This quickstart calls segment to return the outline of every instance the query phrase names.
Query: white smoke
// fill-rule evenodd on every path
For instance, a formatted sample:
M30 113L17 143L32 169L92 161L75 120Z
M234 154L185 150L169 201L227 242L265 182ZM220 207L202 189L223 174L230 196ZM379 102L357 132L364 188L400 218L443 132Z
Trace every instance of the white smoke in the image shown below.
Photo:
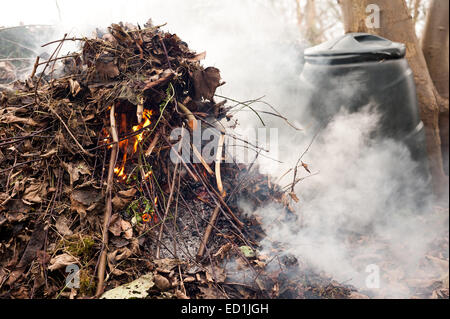
M337 115L316 140L303 159L310 164L310 169L319 173L298 185L295 190L300 200L296 207L297 222L282 223L283 207L273 205L254 211L245 202L241 205L248 214L257 214L263 218L262 225L269 237L262 245L264 254L271 250L273 242L281 243L288 253L313 264L317 270L324 271L338 281L345 282L376 296L393 297L409 297L413 295L405 281L409 278L425 280L428 276L439 277L430 267L426 277L420 271L419 262L423 260L429 246L444 231L448 229L446 225L431 213L431 198L425 196L427 184L414 173L418 164L411 159L408 149L404 145L389 139L375 141L370 138L370 134L376 127L378 116L367 108L360 112L349 114L344 111ZM367 272L366 267L376 264L380 269L380 289L371 290L366 287ZM401 278L391 279L387 275L396 271L404 272Z
M373 141L369 137L378 122L378 114L366 108L362 112L349 114L342 110L320 133L303 160L316 175L301 182L296 186L295 191L300 200L296 205L298 222L279 223L282 207L272 206L253 211L241 203L248 214L258 213L263 219L263 225L270 239L262 243L262 250L270 250L272 241L281 241L287 252L314 265L318 271L324 271L339 280L346 281L365 291L366 265L377 264L381 270L380 292L374 291L374 295L392 297L409 297L414 293L402 285L407 278L429 279L419 269L419 264L436 235L448 230L446 217L430 214L430 198L424 197L423 182L414 173L415 166L405 146L389 139ZM197 0L111 1L70 1L58 0L59 12L54 1L3 3L2 21L7 24L28 23L44 23L57 24L60 35L68 32L70 36L91 35L96 27L107 27L110 23L122 21L143 24L151 17L155 25L167 23L164 29L177 34L195 50L208 52L204 64L218 67L226 84L216 93L241 101L265 96L264 100L274 106L296 127L302 127L302 131L295 130L283 120L269 115L260 114L266 126L279 128L279 152L282 165L266 159L261 162L261 169L277 177L294 166L299 156L308 146L315 133L314 122L305 111L309 102L302 94L300 78L302 67L302 50L307 44L299 43L300 35L294 21L279 11L273 1L238 0L216 1ZM238 134L251 127L262 127L261 121L247 108L235 116L239 119ZM265 104L255 103L253 107L258 110L272 111ZM286 185L291 182L292 175L288 175L280 181ZM66 44L65 50L75 50L74 45ZM345 92L350 96L355 93L349 86ZM350 234L354 234L354 241L349 240Z

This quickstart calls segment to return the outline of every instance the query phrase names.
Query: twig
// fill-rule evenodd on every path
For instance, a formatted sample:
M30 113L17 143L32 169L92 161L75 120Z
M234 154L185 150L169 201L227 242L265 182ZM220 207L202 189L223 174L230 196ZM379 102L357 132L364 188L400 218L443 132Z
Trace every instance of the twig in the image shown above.
M68 127L59 115L53 108L53 107L49 105L49 108L52 113L59 119L69 134L72 138L83 153L88 156L93 157L96 155L90 153L83 148L83 147L78 141L72 133Z
M161 37L160 40L162 44L165 55L168 63L169 69L172 69L168 54L164 41L163 37L162 39Z
M108 230L112 212L112 190L114 169L116 160L118 153L118 136L115 118L115 107L113 104L110 111L111 132L113 140L115 143L112 148L109 165L107 184L106 191L106 204L103 225L102 244L102 248L99 260L98 275L98 283L96 293L96 297L98 297L103 293L104 287L104 280L106 268L107 254L108 234Z
M182 157L179 153L179 151L174 151L173 154L178 157L179 161L182 163L186 170L189 174L194 180L196 182L200 181L199 180L197 176L196 176L185 162ZM166 142L169 146L171 149L173 146L167 138L163 135L161 135ZM182 144L182 140L180 143L180 147Z
M295 185L302 179L298 180L297 179L297 173L299 165L304 155L308 152L314 141L318 135L320 131L319 129L313 137L307 148L305 150L301 155L298 160L294 168L294 172L293 181L291 187L291 193L294 192Z
M162 235L164 228L165 221L173 198L174 189L175 187L175 183L178 171L179 162L177 162L174 169L173 173L171 186L170 193L168 201L161 224L159 233L158 238L158 243L160 243L162 239ZM160 245L158 244L156 251L156 259L160 259ZM178 153L181 149L181 147L182 143L179 144ZM182 134L181 139L183 139L183 135Z
M146 158L147 157L150 156L158 141L161 133L157 132L154 137L148 148L145 153Z
M25 165L33 162L45 160L42 157L41 159L37 159L28 161L21 163L15 165L11 167L6 169L0 170L0 174L4 174L3 173L15 168L17 168L17 167Z
M220 209L220 203L214 210L210 220L208 224L201 242L197 255L197 260L199 260L203 257L206 247L208 241L211 234L213 228L216 222ZM223 142L224 144L225 135L221 134L219 139L217 152L216 157L215 169L217 186L220 196L224 197L225 195L221 178L220 169L220 165L222 158Z
M221 196L224 197L225 195L222 182L220 168L220 164L222 160L223 146L225 138L225 134L221 134L220 139L219 137L217 152L216 156L215 169L216 179L218 190Z
M179 102L177 102L177 104L186 116L188 120L189 127L193 130L196 130L197 128L197 121L195 117L189 109L183 104Z
M37 55L35 63L33 67L32 74L31 72L30 78L33 78L34 77L37 70L38 65L39 67L39 63L40 57L38 56Z
M45 66L42 72L41 73L39 78L35 86L35 92L34 90L35 99L35 103L36 105L40 105L38 94L39 83L43 77L46 70L49 65L49 62L46 62ZM63 42L60 42L50 57L49 61L50 60L53 59L53 58L57 52L59 52L60 47L62 46ZM67 34L65 34L63 40L66 38Z
M224 200L218 193L217 191L212 188L212 191L216 196L221 205L225 208L225 210L231 218L232 218L239 228L241 228L244 226L243 222L238 219L236 215L234 215L234 214Z
M74 38L68 38L64 37L63 39L52 41L45 44L40 47L45 47L51 44L58 43L58 42L71 41L83 41L87 40L84 38L78 38L72 37Z
M37 66L43 65L47 63L54 62L62 59L71 58L75 58L80 56L77 54L73 55L68 55L60 57L58 57L51 59L48 60L37 64L39 65Z
M204 159L199 151L193 143L192 146L192 147L194 155L199 159L204 167L210 175L213 175L214 173L213 171Z

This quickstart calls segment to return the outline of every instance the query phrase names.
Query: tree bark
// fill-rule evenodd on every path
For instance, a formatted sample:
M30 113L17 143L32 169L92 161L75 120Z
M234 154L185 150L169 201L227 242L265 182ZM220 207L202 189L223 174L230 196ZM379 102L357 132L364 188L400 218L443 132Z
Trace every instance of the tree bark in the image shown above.
M438 197L442 197L447 194L448 186L448 177L444 174L441 152L441 140L439 132L439 111L438 98L431 78L427 68L426 62L415 32L413 20L409 14L405 0L339 0L342 9L345 29L346 32L366 32L379 35L392 41L405 43L407 50L406 57L413 72L416 86L421 118L425 126L427 145L427 149L434 193ZM380 9L380 23L379 28L368 29L366 25L366 18L368 15L366 9L369 4L376 4Z
M449 146L449 110L448 106L449 92L449 0L432 0L428 12L427 19L422 40L422 49L425 57L429 72L438 93L442 99L438 99L440 108L439 125L441 140L442 155L444 164L444 170L448 176Z

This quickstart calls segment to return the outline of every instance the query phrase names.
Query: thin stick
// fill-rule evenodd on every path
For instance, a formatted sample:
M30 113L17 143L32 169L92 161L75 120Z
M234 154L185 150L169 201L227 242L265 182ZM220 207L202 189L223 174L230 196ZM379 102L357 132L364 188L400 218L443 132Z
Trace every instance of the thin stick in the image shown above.
M189 109L183 104L179 102L177 102L177 104L186 116L188 120L189 127L193 130L196 130L198 125L195 117Z
M115 164L118 152L118 136L115 118L115 108L114 104L111 108L110 112L111 132L113 140L117 143L115 143L112 148L109 165L108 175L106 191L106 204L103 224L102 245L102 249L99 261L98 274L98 283L96 293L96 297L98 297L103 293L104 287L104 280L106 268L107 254L108 234L108 230L112 212L112 200L111 202L112 193L113 177Z
M40 47L45 47L51 44L60 42L69 41L84 41L87 39L83 38L78 38L72 37L74 38L68 38L64 37L63 39L52 41L45 44Z
M194 180L195 182L199 182L199 180L197 176L193 174L192 170L189 167L185 162L179 153L179 151L174 151L173 154L178 157L178 158L181 162L189 174ZM161 135L166 142L169 146L170 148L173 147L173 146L167 138L163 135ZM181 141L180 145L181 147L181 143L182 143Z
M150 156L158 141L161 133L157 132L154 137L148 148L145 153L146 158L147 157Z
M297 180L297 174L300 163L303 157L309 150L319 133L320 132L320 128L313 137L307 148L305 150L301 155L298 160L294 168L293 183L292 181L291 189L291 193L294 192L294 189L299 180Z
M60 57L58 57L51 59L48 60L37 64L39 65L37 66L43 65L47 63L53 62L64 59L71 58L75 58L80 56L77 54L73 55L68 55Z
M200 260L203 256L206 249L206 246L220 211L220 204L215 207L215 208L206 229L199 248L198 252L196 256L197 260ZM215 167L216 179L218 190L221 196L224 197L225 195L221 178L220 170L220 166L225 135L221 134L219 139L217 152L216 157Z
M55 110L50 106L49 107L50 111L59 119L69 134L84 154L91 157L92 157L96 156L92 154L85 150L72 133L66 124Z
M211 216L210 220L208 224L201 242L196 256L197 260L200 260L203 256L206 249L206 246L218 216L220 209L220 205L217 205L214 210Z
M213 171L204 159L199 151L193 143L192 145L193 151L196 157L199 158L202 164L209 174L212 175L215 173Z
M177 174L178 170L179 162L177 162L174 169L173 173L171 186L170 193L168 201L161 224L159 233L158 238L158 243L160 243L161 242L166 218L173 198L173 196ZM158 244L156 252L156 259L160 259L160 245ZM181 148L182 143L180 143L178 151L179 152ZM183 135L181 138L183 139Z
M220 168L220 164L222 160L223 146L225 138L225 134L221 134L221 135L218 142L218 147L216 157L215 168L216 180L218 189L223 198L225 194L224 191L221 176Z
M33 78L35 76L37 69L38 65L39 67L39 63L40 57L38 56L37 55L36 59L32 72L30 76L30 78Z
M162 39L161 37L160 40L162 44L165 55L168 63L169 69L172 69L168 54L164 41L163 37Z
M38 95L38 90L40 82L43 77L46 70L49 65L49 62L47 62L44 67L43 71L42 71L38 80L36 83L35 88L34 94L35 96L35 104L39 106L40 106L40 103ZM50 60L53 59L53 58L57 52L59 52L60 47L62 46L63 42L60 42L50 57ZM64 40L67 36L67 34L64 34Z

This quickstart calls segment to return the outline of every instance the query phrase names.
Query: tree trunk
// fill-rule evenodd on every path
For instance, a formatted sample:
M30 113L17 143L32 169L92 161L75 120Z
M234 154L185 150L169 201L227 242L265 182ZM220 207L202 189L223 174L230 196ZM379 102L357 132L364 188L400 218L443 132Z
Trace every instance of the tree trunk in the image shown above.
M303 9L301 5L301 0L296 0L296 4L297 24L300 32L308 43L312 45L315 45L322 42L323 36L323 31L318 23L315 0L307 0Z
M432 176L433 189L437 197L442 197L447 193L448 185L448 177L444 174L441 152L441 141L439 131L439 112L438 97L428 70L424 56L415 33L413 20L409 14L405 0L339 0L343 13L345 32L366 32L379 35L393 41L398 42L405 43L407 50L406 57L413 72L416 86L421 118L425 126L430 168ZM368 29L366 25L366 17L371 13L366 13L366 7L371 4L376 4L380 9L380 23L379 28Z
M440 111L439 124L441 140L441 146L445 172L448 176L449 146L449 111L448 107L449 91L449 0L432 0L428 13L422 44L422 49L425 57L429 72L438 93L443 98L437 101L440 102Z

